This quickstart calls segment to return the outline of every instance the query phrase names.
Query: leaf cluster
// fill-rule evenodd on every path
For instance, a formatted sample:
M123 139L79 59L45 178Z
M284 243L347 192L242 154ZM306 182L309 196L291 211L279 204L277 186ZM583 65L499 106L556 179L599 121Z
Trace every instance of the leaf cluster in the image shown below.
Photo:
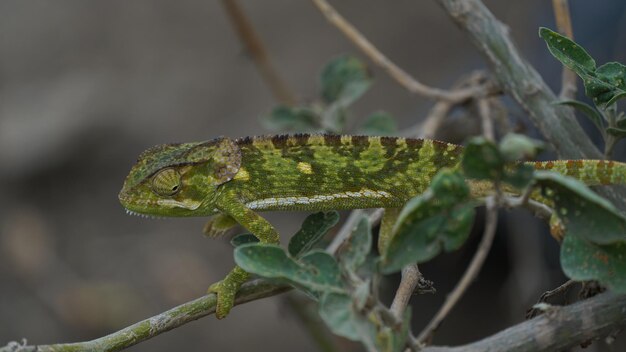
M540 28L539 35L546 43L551 54L565 66L576 73L583 81L585 93L593 102L595 106L593 107L583 102L575 100L564 100L556 103L573 107L589 118L600 131L605 141L605 154L609 157L615 143L626 136L626 115L622 112L617 113L617 101L626 98L626 66L618 62L608 62L598 67L595 61L583 47L566 37L547 28Z
M234 237L235 260L244 270L270 280L291 285L318 303L319 315L328 327L336 334L361 343L370 351L400 351L405 349L409 332L410 310L402 317L396 317L379 301L378 294L380 276L395 273L410 264L427 262L443 252L451 252L461 247L469 237L475 217L475 209L485 203L485 197L494 197L500 205L512 206L505 200L512 195L521 195L519 204L523 205L526 197L554 208L550 223L564 235L561 250L561 264L565 273L574 280L595 280L616 291L626 293L626 219L607 201L595 194L579 181L553 172L535 170L532 164L523 161L531 159L544 147L542 143L517 134L507 134L499 144L478 136L468 141L459 168L439 170L424 193L409 200L400 212L388 238L377 251L373 247L371 225L367 216L360 218L337 253L329 253L321 247L322 238L338 223L338 212L320 212L307 217L301 228L291 239L286 249L279 246L259 243L250 233ZM296 107L278 106L265 121L273 129L285 130L341 132L346 126L347 109L367 91L371 84L371 75L363 63L354 57L342 56L330 62L322 71L320 77L320 100L313 105ZM589 114L599 127L608 122L606 133L613 133L611 129L626 127L623 115L611 115L617 100L625 96L622 66L616 62L597 67L592 58L578 45L550 30L541 29L540 34L546 41L551 52L568 67L583 77L587 93L596 105L595 109L581 102L567 101L559 103L573 106ZM359 130L366 134L391 134L396 132L393 119L385 112L371 114Z
M338 57L327 64L320 73L320 97L315 103L298 106L278 105L262 120L267 128L274 131L321 132L341 133L345 131L349 118L349 108L367 92L372 83L372 74L364 63L356 57L346 55ZM398 131L394 120L390 114L382 111L378 111L370 114L358 128L357 133L367 135L393 135Z

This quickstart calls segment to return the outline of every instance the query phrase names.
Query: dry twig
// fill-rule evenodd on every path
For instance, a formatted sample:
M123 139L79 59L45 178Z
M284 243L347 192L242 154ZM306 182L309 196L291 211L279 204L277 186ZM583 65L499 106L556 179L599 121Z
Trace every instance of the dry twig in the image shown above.
M270 61L269 56L260 38L255 31L251 23L245 13L236 0L223 0L223 4L240 39L247 49L263 78L269 87L275 99L280 102L287 105L295 105L297 100L285 82L274 68Z
M395 64L381 52L350 23L342 16L325 0L312 0L329 22L335 26L370 59L384 70L401 85L411 92L425 97L431 99L443 100L451 102L457 102L464 101L472 97L485 94L485 87L471 87L450 91L435 88L425 85L399 67Z
M569 7L568 0L552 0L552 3L555 15L556 23L558 31L567 37L573 40L573 32ZM562 76L562 82L561 91L559 95L560 99L574 99L577 91L577 75L572 71L566 67L563 67Z

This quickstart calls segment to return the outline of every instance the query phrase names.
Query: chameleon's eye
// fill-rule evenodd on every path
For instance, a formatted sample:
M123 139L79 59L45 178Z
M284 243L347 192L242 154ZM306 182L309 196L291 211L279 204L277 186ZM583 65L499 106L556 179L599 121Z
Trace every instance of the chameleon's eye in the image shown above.
M171 168L167 168L160 171L155 174L152 180L152 187L153 191L159 195L164 196L171 196L175 194L180 190L181 186L181 176L175 169Z

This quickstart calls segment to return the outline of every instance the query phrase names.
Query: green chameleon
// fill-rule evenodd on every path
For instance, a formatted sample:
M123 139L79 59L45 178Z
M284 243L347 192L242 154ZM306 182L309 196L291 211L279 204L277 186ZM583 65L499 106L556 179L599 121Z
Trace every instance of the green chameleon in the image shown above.
M406 138L299 134L233 139L222 137L204 142L160 145L143 152L131 170L119 195L121 202L130 214L177 217L218 215L208 222L206 232L218 233L238 224L244 227L265 243L279 243L279 236L274 227L256 212L278 210L305 210L314 211L338 209L387 208L382 224L381 238L387 237L398 210L409 199L425 191L436 173L443 168L459 168L463 147L433 140ZM566 175L575 177L589 185L626 183L626 164L611 161L593 160L562 160L532 163L536 169L550 169ZM225 317L233 306L236 293L249 274L236 266L223 280L211 286L208 291L218 294L216 315L219 319Z

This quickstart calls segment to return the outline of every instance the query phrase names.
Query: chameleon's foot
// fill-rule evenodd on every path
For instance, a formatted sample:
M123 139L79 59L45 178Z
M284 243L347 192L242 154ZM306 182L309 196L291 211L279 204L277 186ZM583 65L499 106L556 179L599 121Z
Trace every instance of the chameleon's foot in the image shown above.
M225 318L227 316L234 305L235 296L241 286L248 278L249 274L239 267L237 266L222 280L211 285L208 290L209 293L217 293L217 298L216 311L215 315L219 319Z

